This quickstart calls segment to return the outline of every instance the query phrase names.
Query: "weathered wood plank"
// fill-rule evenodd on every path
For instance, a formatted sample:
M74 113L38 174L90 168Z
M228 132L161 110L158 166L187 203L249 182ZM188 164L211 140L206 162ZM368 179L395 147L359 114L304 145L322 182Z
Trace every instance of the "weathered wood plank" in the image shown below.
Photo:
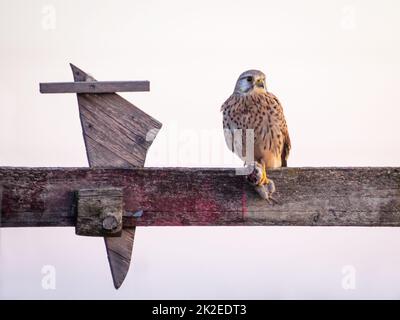
M149 144L142 136L134 134L124 127L102 113L101 112L91 111L89 106L81 116L83 128L85 135L108 150L107 154L112 153L130 163L130 166L134 166L132 162L136 163L142 159L142 155L146 154ZM103 157L100 157L101 153L100 152L95 162L97 163L101 162L105 166L115 167L112 162L105 163ZM90 154L92 160L96 157L97 153Z
M270 176L275 182L277 189L276 197L280 204L272 206L261 200L251 187L244 180L243 176L236 176L234 169L198 169L194 168L168 169L145 168L140 169L43 169L0 168L0 184L3 188L2 213L1 227L56 226L73 226L75 222L73 192L77 189L99 187L123 187L125 210L123 221L124 227L141 226L218 226L271 226L275 225L292 226L400 226L400 168L285 168L270 171ZM144 213L140 218L131 215L141 209Z
M150 91L150 81L89 81L87 82L62 82L40 83L40 92L45 94L46 93L104 93L127 92L139 92Z
M143 166L146 158L147 152L153 141L148 139L149 134L155 136L157 132L161 129L161 123L144 112L125 99L114 93L106 94L81 94L77 94L80 116L87 155L90 167L128 167ZM75 66L71 65L75 81L86 82L84 81L97 82L94 78Z

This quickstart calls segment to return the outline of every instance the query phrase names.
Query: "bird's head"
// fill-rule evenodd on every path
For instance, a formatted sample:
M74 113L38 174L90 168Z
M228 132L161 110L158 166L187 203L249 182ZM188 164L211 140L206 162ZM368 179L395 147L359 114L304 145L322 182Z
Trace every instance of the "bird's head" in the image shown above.
M236 83L235 90L234 92L240 94L245 95L254 92L266 92L265 75L263 72L256 70L249 70L244 72L239 76L239 77Z

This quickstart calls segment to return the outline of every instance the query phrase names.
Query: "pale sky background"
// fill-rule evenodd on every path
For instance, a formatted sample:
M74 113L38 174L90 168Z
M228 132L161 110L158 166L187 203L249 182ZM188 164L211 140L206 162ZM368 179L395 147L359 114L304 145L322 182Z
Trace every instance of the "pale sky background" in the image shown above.
M255 68L266 72L268 88L283 102L293 146L288 166L400 166L400 19L400 1L394 0L216 1L98 1L44 1L0 0L0 166L87 166L75 95L40 95L38 82L73 80L68 63L72 62L100 80L151 80L151 92L122 94L164 124L163 128L149 152L146 166L238 166L224 145L219 107L231 93L238 75L246 69ZM0 229L0 299L19 298L57 299L62 298L200 299L333 298L400 298L400 228L260 228L181 227L177 228L141 228L137 230L131 269L120 291L114 291L102 239L75 237L73 228L31 229ZM42 286L42 268L47 265L55 266L56 274L56 290L45 290ZM355 275L354 286L345 287L348 269Z

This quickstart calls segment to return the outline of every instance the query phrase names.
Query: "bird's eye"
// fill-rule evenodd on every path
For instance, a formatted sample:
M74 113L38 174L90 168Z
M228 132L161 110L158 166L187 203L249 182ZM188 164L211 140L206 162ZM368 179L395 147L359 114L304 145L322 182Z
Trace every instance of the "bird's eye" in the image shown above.
M246 78L248 82L252 82L253 81L253 77L250 76Z

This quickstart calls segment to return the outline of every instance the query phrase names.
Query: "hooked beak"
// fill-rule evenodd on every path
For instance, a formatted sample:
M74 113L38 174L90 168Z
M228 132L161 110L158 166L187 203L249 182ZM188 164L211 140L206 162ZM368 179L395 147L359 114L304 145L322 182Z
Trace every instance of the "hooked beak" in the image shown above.
M256 84L257 87L265 89L265 84L263 80L264 79L257 79L255 84Z

